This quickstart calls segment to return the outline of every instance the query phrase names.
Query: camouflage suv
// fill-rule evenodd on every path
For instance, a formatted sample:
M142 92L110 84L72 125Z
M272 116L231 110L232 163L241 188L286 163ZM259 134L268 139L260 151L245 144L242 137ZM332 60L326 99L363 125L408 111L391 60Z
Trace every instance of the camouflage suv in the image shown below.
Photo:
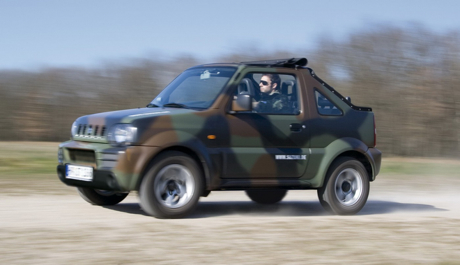
M361 210L367 201L370 185L380 170L381 152L375 148L376 139L374 115L371 108L356 106L323 81L308 66L305 57L279 60L232 63L206 64L187 69L167 86L147 107L88 115L77 119L71 127L71 140L60 144L58 152L59 162L57 169L60 180L68 185L77 187L81 196L90 203L97 205L113 205L122 201L130 191L138 191L142 209L147 213L158 218L179 218L191 213L197 204L200 196L207 196L211 191L226 190L244 190L250 199L258 203L269 204L281 201L289 189L316 189L322 207L336 214L354 214ZM272 89L267 92L267 85Z

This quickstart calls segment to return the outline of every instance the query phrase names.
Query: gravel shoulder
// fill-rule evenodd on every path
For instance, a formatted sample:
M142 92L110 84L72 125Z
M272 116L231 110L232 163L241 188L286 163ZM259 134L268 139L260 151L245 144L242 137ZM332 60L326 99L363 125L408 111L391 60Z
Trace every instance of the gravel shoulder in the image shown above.
M460 184L456 177L431 176L427 177L381 174L371 186L369 201L357 216L337 216L326 213L321 207L314 191L290 191L285 199L277 205L263 206L251 202L242 191L229 191L213 192L206 198L202 198L195 213L188 218L176 220L161 220L146 216L139 206L137 194L130 194L127 199L117 206L106 207L92 206L79 197L75 189L64 185L52 177L36 178L15 186L11 179L0 179L0 185L7 187L0 196L0 263L7 264L171 264L185 263L189 264L208 263L231 264L237 263L250 264L340 264L352 262L358 264L460 264L460 196L457 190Z

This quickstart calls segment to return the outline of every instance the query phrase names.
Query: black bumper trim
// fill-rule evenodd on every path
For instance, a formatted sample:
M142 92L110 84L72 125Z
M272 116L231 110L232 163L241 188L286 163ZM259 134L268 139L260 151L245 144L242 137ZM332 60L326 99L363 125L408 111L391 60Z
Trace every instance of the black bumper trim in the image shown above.
M86 187L96 189L116 191L124 191L120 187L115 178L112 171L104 170L98 170L94 169L93 174L93 181L83 181L65 178L65 165L57 165L57 173L60 180L65 184L70 186L81 187Z

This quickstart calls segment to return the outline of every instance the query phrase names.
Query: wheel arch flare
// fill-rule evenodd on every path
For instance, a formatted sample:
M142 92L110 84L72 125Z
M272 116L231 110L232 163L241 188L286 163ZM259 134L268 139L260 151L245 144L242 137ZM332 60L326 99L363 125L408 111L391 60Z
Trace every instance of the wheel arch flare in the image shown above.
M311 162L312 162L318 165L315 167L309 167L306 173L308 180L313 188L318 188L322 186L327 175L329 169L336 160L342 157L353 157L362 163L366 169L369 177L369 181L373 181L378 173L380 165L380 157L373 157L376 155L369 151L370 148L361 141L355 138L346 137L338 139L329 144L326 148L311 149ZM376 162L378 159L378 165Z

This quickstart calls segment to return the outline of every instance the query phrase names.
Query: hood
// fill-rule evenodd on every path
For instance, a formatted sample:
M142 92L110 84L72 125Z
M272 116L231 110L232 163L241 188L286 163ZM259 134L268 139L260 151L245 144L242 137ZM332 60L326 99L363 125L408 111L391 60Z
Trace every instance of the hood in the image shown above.
M73 137L76 140L80 140L98 142L106 142L107 133L111 126L120 123L149 123L159 116L183 114L196 112L197 110L173 108L139 108L137 109L132 109L106 112L82 116L76 120L77 131L77 135Z

